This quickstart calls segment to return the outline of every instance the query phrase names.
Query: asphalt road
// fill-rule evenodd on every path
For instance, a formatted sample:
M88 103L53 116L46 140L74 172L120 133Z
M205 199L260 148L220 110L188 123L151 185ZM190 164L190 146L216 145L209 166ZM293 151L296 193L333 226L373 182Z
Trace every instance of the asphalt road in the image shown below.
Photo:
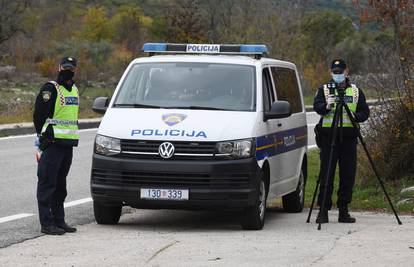
M337 213L331 211L331 222L318 231L314 222L305 224L305 212L297 214L281 212L277 210L268 212L265 228L260 231L244 231L240 229L237 215L216 213L160 210L154 211L138 211L123 215L119 224L115 226L104 226L93 223L79 226L77 233L60 236L44 236L5 248L0 249L0 266L161 266L306 266L413 266L414 258L414 217L402 216L403 225L398 225L392 216L383 214L355 213L358 221L354 224L340 224L335 221Z
M40 227L37 214L36 191L37 175L36 177L37 164L35 160L35 153L33 145L34 139L33 135L21 136L0 138L0 145L1 149L0 158L0 179L1 183L0 190L0 248L29 239L40 236L39 229ZM96 129L81 130L80 142L78 147L74 149L74 156L72 166L67 179L68 195L66 201L66 216L68 223L75 225L80 225L89 223L94 221L92 205L90 197L89 183L91 164L91 157ZM308 126L309 146L314 144L313 126L318 120L319 116L314 113L308 113ZM150 211L139 211L145 213Z

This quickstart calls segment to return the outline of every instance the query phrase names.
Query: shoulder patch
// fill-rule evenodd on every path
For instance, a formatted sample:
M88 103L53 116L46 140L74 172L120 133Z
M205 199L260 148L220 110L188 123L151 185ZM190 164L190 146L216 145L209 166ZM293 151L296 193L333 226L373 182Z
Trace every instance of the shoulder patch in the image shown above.
M50 100L51 96L51 92L49 91L43 91L42 93L42 97L44 102L48 102Z

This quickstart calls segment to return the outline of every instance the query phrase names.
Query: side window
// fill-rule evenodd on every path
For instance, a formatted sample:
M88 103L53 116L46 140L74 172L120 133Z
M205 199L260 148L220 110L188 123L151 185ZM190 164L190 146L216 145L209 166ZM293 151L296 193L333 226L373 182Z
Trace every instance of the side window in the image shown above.
M272 104L275 100L274 92L271 81L269 68L264 68L262 74L262 79L263 97L264 109L265 111L269 111Z
M295 71L291 69L279 67L271 67L273 79L275 84L277 95L278 100L283 100L289 102L292 108L292 113L302 112L302 107L299 89L299 86L297 80Z

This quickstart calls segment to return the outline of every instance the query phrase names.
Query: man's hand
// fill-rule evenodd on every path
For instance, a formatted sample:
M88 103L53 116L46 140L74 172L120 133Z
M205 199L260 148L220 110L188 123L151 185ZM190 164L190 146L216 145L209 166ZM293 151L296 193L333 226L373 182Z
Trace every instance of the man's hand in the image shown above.
M330 94L329 96L328 94L327 100L327 104L326 108L327 110L331 110L332 109L335 102L336 102L336 98L334 94Z

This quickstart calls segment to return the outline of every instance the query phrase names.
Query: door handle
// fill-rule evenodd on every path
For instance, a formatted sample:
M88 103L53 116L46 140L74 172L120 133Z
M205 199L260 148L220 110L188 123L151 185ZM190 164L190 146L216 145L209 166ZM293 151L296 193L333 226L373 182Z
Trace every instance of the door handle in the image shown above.
M282 123L280 122L278 122L277 126L280 127L282 126Z

